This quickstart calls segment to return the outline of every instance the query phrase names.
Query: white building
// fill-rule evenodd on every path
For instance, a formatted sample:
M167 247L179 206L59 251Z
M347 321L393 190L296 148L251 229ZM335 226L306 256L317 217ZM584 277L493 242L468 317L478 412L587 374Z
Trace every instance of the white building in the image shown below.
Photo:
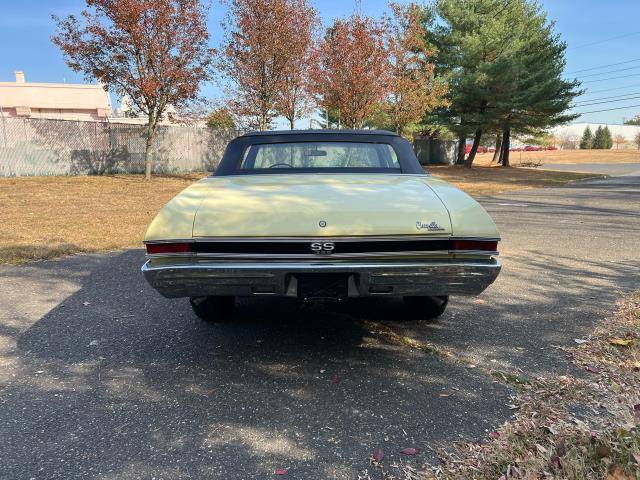
M587 126L589 126L593 135L598 127L603 127L607 126L611 133L613 139L618 135L622 135L626 139L627 143L619 146L621 149L626 148L638 148L634 143L634 139L640 132L640 126L624 125L611 125L596 123L576 123L557 127L551 130L552 134L560 139L562 143L579 142ZM616 148L615 143L613 148Z
M9 117L20 117L96 121L105 120L112 112L110 97L101 85L54 83L44 83L26 82L24 73L20 71L15 71L15 82L0 82L0 116Z

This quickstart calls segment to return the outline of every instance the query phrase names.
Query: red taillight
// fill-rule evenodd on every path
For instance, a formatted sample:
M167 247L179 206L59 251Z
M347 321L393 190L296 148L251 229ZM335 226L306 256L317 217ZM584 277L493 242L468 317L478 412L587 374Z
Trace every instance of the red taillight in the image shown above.
M493 240L488 241L482 240L451 240L451 251L489 251L493 252L497 251L498 242Z
M146 244L147 254L159 254L182 253L188 253L191 251L189 243L184 242L180 243L152 243Z

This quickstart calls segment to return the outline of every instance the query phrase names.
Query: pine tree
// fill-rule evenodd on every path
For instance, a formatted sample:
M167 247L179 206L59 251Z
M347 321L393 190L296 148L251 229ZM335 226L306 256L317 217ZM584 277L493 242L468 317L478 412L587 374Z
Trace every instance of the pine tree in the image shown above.
M606 135L603 128L599 125L595 133L592 145L593 150L594 149L605 149L606 147Z
M589 126L587 126L584 131L583 134L582 138L580 142L580 149L589 149L593 148L593 135L591 130Z
M580 82L564 80L563 75L566 45L555 32L553 22L549 22L537 1L528 0L436 0L431 40L440 51L437 63L443 73L449 72L449 98L451 106L440 116L447 120L446 126L455 125L455 132L474 133L474 145L465 165L470 166L481 136L486 131L502 131L503 166L509 166L510 133L531 134L569 121L577 117L566 113L575 97L581 93L578 88Z
M603 130L604 144L604 148L607 149L612 149L613 147L613 140L612 135L608 126L605 126Z

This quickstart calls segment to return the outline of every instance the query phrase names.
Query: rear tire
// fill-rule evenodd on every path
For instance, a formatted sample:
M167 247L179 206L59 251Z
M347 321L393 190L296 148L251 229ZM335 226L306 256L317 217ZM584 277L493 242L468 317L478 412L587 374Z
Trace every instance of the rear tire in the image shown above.
M206 322L219 322L225 320L233 310L234 307L235 297L231 296L210 296L206 297L190 297L190 304L195 314L202 320Z
M448 296L417 296L415 297L404 297L404 301L411 311L412 314L415 318L425 320L434 320L441 316L445 311L448 304L449 298Z

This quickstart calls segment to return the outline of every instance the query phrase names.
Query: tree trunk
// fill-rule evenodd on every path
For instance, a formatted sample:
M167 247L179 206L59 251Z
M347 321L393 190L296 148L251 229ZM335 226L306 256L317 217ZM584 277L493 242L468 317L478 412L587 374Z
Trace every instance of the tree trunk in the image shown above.
M289 119L290 125L290 129L292 130L296 129L294 127L294 117L293 117Z
M145 180L150 180L152 173L152 154L153 144L155 133L155 120L153 114L149 114L148 120L147 133L145 152Z
M510 167L509 161L510 147L510 127L505 127L503 130L503 141L502 139L503 146L503 150L502 167Z
M458 147L456 163L457 165L461 165L464 164L465 157L466 141L466 137L464 134L460 134L458 138Z
M495 151L491 163L494 163L498 161L500 157L501 153L502 141L502 137L501 133L497 133L496 138Z
M474 141L471 150L467 159L465 163L465 168L471 168L477 152L482 135L482 128L480 127L475 131Z

